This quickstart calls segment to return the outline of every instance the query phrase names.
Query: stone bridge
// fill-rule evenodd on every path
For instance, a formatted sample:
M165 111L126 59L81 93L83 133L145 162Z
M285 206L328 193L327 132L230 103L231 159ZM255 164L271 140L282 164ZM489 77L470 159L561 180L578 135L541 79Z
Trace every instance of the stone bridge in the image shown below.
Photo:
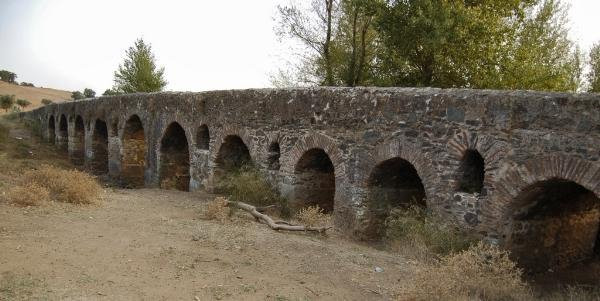
M600 95L481 90L414 88L308 88L219 91L196 93L162 93L115 96L49 105L24 115L28 119L41 122L44 136L58 148L67 151L74 162L105 174L129 187L157 187L184 190L211 190L226 173L251 161L295 208L315 204L333 213L336 228L356 239L377 240L385 234L385 221L393 208L411 205L422 206L472 232L509 247L523 264L540 267L569 264L592 256L599 249L600 200Z

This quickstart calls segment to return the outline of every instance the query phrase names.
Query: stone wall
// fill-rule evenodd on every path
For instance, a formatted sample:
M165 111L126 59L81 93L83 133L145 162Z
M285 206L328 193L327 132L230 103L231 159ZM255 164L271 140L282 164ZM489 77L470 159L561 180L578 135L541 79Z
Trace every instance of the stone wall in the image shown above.
M600 96L595 94L574 94L513 91L413 88L308 88L304 89L276 89L122 95L49 105L32 112L27 117L40 120L46 128L51 127L50 117L54 118L56 142L62 144L60 119L63 115L72 120L81 115L87 128L89 120L103 120L108 126L109 175L123 179L135 171L138 181L149 187L160 187L161 145L168 126L176 122L184 131L189 149L189 189L212 189L221 172L238 160L247 159L244 148L252 161L261 168L282 194L293 200L308 198L318 203L332 185L334 219L337 228L354 237L364 237L385 213L379 212L381 207L372 205L369 179L377 166L387 160L400 159L409 164L394 168L392 174L404 174L416 171L423 190L422 202L427 208L461 224L465 228L502 243L513 233L515 216L523 207L518 196L529 185L555 178L573 181L596 195L600 192L600 150ZM315 150L324 152L333 169L333 177L303 174L303 156ZM126 122L135 115L142 130L135 135L125 135ZM326 159L315 162L316 170L328 170ZM396 187L411 186L399 179ZM86 128L85 135L93 135L93 129ZM228 147L234 139L237 147ZM93 143L86 143L86 149L93 147ZM401 196L390 203L403 201ZM273 149L273 144L278 144L278 152Z

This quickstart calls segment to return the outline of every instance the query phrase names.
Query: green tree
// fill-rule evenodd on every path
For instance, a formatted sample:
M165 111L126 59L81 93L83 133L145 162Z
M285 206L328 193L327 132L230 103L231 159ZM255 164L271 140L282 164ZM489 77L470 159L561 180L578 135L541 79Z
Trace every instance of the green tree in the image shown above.
M4 95L0 96L0 108L1 108L5 110L5 112L9 112L7 111L12 108L15 102L15 96L13 95Z
M577 90L581 67L579 63L579 53L567 36L566 9L559 0L464 1L417 0L413 1L395 1L382 7L377 25L384 48L381 57L382 85L411 86L460 87L510 89L566 90Z
M600 41L591 48L589 55L589 61L590 69L588 75L587 73L587 77L589 84L589 92L600 93Z
M41 100L41 103L44 105L48 105L52 103L53 103L53 101L49 99L44 98L44 99Z
M31 102L27 100L23 99L17 99L16 101L16 105L20 106L22 111L24 109L31 104Z
M301 54L299 66L294 66L299 82L331 86L335 85L336 81L334 77L334 60L332 52L333 45L332 44L337 33L339 18L339 1L333 0L312 0L309 7L303 7L302 3L292 2L288 5L284 6L278 6L278 24L276 34L282 39L288 38L301 43L304 47Z
M88 88L85 88L83 92L84 97L87 98L94 98L96 94L97 93L93 90Z
M16 83L16 80L17 76L15 73L5 70L0 70L0 80L10 83Z
M73 91L71 97L74 100L79 100L85 98L85 97L82 92L78 91Z
M126 57L122 65L119 65L118 69L114 74L114 81L115 85L113 89L118 92L123 93L146 92L155 92L163 90L167 83L164 77L164 67L157 68L154 55L151 50L151 45L145 43L142 39L138 39L133 46L126 51Z
M122 94L112 89L106 89L102 95L105 96L110 96Z

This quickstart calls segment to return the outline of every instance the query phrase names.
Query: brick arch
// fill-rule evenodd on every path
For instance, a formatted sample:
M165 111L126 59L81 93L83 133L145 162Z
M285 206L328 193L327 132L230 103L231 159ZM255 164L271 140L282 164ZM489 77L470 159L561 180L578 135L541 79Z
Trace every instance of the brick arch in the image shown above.
M313 132L306 135L299 139L285 157L285 160L282 155L281 165L282 163L281 169L288 173L293 174L295 171L295 166L306 152L312 149L319 148L324 150L333 164L336 179L341 179L345 177L345 167L342 153L338 146L337 141L332 138L322 134Z
M118 121L118 136L120 141L122 141L124 132L125 131L125 127L127 123L134 115L138 117L139 118L143 128L144 134L146 141L146 143L148 143L149 133L149 129L148 127L150 123L144 116L145 115L138 111L132 111L134 112L129 112L126 114L124 119L119 118Z
M542 156L529 159L520 165L512 164L505 164L499 171L494 187L496 191L495 197L491 200L482 204L482 215L490 221L490 226L494 229L500 229L514 211L522 205L518 201L517 197L524 189L533 184L555 178L574 182L584 187L598 196L600 196L600 176L600 165L574 157L566 155L555 154L555 155Z
M210 150L210 143L213 139L214 134L212 125L207 121L203 120L201 120L196 122L192 123L190 130L193 137L193 141L192 145L197 149L199 149L199 142L198 135L201 127L206 126L208 132L209 142L208 140L209 147L208 145L208 150Z
M224 127L217 131L214 140L211 138L215 143L213 148L211 148L210 159L211 164L216 165L216 160L220 149L224 142L227 136L236 136L240 137L243 142L247 147L250 154L251 160L256 160L256 156L254 148L254 144L250 134L245 128L240 127L233 125L225 125Z
M192 137L192 133L194 130L190 125L190 123L180 120L176 118L168 118L170 119L166 119L162 126L160 130L159 136L157 137L157 141L156 150L158 155L160 155L160 144L161 140L164 136L168 128L172 123L176 123L180 125L184 130L188 145L191 149L191 147L195 141L196 140Z
M417 146L411 143L407 143L397 140L391 140L380 144L376 147L365 169L363 180L361 185L366 188L368 185L368 181L370 174L378 164L394 158L400 158L405 160L414 166L424 187L427 206L430 207L432 203L431 197L433 197L435 185L439 185L440 181L435 170L430 166L433 166L430 159L423 155L422 150Z
M482 135L464 130L456 134L447 144L448 153L452 164L455 171L458 172L463 157L468 150L476 150L483 158L485 163L484 168L485 173L484 182L484 187L492 187L495 181L497 171L500 167L508 148L505 142L497 141L493 136ZM457 177L452 179L452 187L456 186Z

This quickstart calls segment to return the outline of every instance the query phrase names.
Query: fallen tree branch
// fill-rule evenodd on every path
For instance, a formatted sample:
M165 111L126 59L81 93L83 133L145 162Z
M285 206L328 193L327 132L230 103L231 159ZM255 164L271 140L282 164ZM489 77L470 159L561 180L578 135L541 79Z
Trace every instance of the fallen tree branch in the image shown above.
M268 225L271 229L275 230L298 231L307 231L323 233L332 227L315 227L300 225L293 225L287 222L278 221L276 222L270 217L267 215L259 212L256 207L242 202L238 202L226 201L227 206L229 206L241 209L249 213L258 220L263 222Z

